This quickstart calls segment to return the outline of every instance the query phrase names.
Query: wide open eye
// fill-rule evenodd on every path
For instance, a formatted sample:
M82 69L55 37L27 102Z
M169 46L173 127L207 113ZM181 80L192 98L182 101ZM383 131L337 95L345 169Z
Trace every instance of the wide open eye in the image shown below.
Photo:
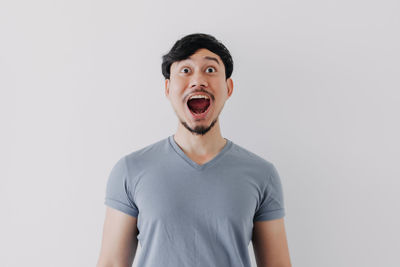
M189 68L185 67L183 68L182 68L181 72L187 73L191 70Z
M215 72L216 71L214 67L208 67L207 70L208 73L208 70L213 70L210 72Z

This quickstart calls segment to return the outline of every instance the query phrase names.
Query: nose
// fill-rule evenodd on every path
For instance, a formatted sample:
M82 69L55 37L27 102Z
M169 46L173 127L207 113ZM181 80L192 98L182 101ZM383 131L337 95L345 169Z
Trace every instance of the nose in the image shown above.
M204 74L199 71L198 72L194 72L194 73L191 78L190 84L190 88L191 88L199 86L204 87L208 87L208 83L206 78Z

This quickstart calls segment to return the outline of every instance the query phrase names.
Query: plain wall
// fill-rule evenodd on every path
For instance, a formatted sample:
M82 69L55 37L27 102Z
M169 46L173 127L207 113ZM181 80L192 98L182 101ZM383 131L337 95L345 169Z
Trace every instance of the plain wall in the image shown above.
M106 182L112 167L120 157L157 141L175 132L178 122L174 112L164 94L164 80L161 74L161 56L167 52L176 40L189 33L200 32L212 34L227 46L234 58L234 91L220 115L222 135L274 163L280 173L284 191L286 210L285 222L292 264L297 267L399 267L400 183L399 159L400 71L400 5L398 1L358 1L354 0L324 1L85 1L7 1L0 2L0 146L1 174L0 187L0 265L5 267L24 266L95 266L99 256L105 210L104 201ZM249 249L255 267L251 243Z

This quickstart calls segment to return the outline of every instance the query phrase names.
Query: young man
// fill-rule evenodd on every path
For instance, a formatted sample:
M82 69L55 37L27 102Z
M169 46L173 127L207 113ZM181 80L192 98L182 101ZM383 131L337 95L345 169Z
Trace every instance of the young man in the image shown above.
M131 266L135 256L138 240L142 248L138 263L139 267L251 267L247 246L252 242L258 267L291 267L283 219L285 212L282 186L276 169L273 164L227 139L222 137L218 118L226 101L232 94L233 82L230 77L233 70L233 61L227 48L210 34L191 34L177 41L169 52L163 56L162 71L165 78L165 94L171 103L179 121L176 133L164 139L122 157L112 169L107 185L105 201L107 207L102 244L98 266Z

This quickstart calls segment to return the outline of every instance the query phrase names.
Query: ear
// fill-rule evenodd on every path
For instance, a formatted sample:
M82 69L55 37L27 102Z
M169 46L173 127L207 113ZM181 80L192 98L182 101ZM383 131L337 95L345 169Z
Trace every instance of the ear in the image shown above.
M170 80L169 79L165 79L165 94L167 98L169 95L169 84Z
M230 78L229 77L226 81L227 85L227 90L228 98L230 97L233 91L233 80Z

